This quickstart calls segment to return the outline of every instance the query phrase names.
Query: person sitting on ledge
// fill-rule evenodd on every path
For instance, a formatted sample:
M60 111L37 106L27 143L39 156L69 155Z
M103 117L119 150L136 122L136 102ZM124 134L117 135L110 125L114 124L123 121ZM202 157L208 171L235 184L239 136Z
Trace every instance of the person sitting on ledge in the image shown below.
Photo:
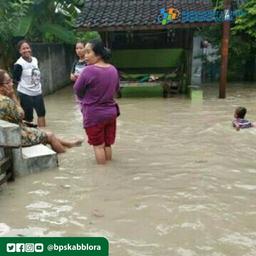
M63 153L67 150L65 149L81 145L83 140L79 139L71 141L67 141L56 137L52 132L40 129L39 128L27 127L25 123L22 121L24 117L24 112L19 103L15 94L13 87L13 81L5 70L0 69L0 119L6 121L20 125L21 131L21 146L25 147L34 145L42 143L45 144L50 144L53 150L57 153Z

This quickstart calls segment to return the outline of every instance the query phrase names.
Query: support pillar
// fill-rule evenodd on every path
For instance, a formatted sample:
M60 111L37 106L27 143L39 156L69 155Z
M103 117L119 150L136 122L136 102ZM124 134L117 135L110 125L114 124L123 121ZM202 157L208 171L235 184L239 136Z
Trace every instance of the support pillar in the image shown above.
M224 0L224 13L223 30L222 35L221 54L221 70L219 88L219 98L226 98L226 91L227 79L228 59L228 49L229 45L230 29L230 19L231 17L230 12L231 0Z

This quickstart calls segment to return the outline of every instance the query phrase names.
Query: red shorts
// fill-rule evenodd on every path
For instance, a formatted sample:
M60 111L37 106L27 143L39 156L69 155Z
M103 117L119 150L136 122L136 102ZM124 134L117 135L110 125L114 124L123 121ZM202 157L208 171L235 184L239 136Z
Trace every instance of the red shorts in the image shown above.
M105 144L105 146L109 146L113 144L114 144L115 140L116 132L116 118L114 118L109 120L108 120L94 126L86 128L86 133L88 137L88 143L91 145L95 146Z

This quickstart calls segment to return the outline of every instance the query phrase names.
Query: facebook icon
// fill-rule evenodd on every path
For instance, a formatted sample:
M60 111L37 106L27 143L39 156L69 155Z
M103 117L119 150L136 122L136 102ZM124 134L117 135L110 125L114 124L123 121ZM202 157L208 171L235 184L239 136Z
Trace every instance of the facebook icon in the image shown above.
M16 243L16 252L25 252L25 244L23 243Z

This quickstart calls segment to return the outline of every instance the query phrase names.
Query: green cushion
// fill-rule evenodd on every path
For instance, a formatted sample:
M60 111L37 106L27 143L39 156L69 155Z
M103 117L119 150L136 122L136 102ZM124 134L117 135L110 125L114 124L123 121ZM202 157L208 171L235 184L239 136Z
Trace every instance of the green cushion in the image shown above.
M120 69L133 68L172 68L177 67L183 59L182 57L185 50L177 48L178 49L141 49L119 50L112 50L112 57L111 61L116 67Z
M121 74L121 78L124 80L129 80L133 81L138 80L143 80L145 78L147 80L149 79L151 74L144 73L132 74L128 73L124 73L122 72ZM160 74L154 73L153 75L158 77L160 80L164 78L165 78L165 74Z

